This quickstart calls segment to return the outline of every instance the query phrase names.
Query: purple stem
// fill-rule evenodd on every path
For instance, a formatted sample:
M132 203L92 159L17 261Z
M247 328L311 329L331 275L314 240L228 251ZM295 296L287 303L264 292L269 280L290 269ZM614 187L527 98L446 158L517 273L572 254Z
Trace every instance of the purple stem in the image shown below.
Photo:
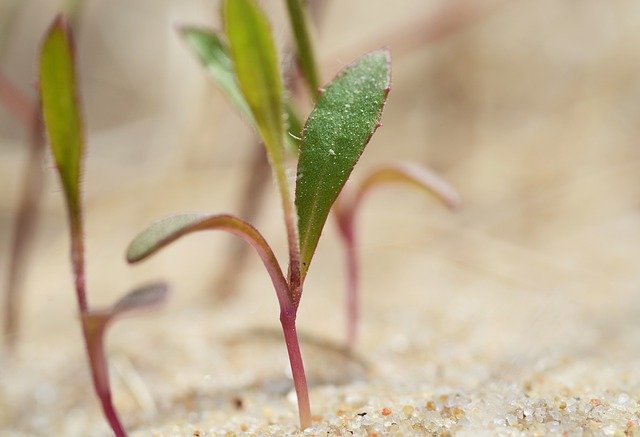
M22 192L18 209L15 219L15 226L12 240L5 296L5 311L4 328L5 342L9 348L14 349L19 328L20 316L20 310L19 293L23 276L26 256L32 239L36 223L41 196L43 180L42 173L40 166L45 147L44 134L44 128L41 111L38 107L32 121L30 145L22 187Z
M126 433L119 419L112 402L108 372L102 337L102 331L92 336L84 322L83 323L83 336L90 366L93 385L101 404L102 410L116 437L126 437ZM83 234L80 208L78 206L76 211L70 211L71 233L71 255L77 299L80 313L82 318L88 314L88 303L86 293Z
M350 233L342 235L345 246L345 252L347 271L347 306L347 316L346 320L347 326L347 345L349 349L353 349L356 343L358 334L359 312L359 267L355 237L355 234L351 228Z
M95 389L100 401L103 412L116 437L126 437L126 432L123 427L116 411L113 405L109 379L107 361L104 349L104 333L106 326L106 321L97 330L91 333L86 323L83 323L83 332L91 369L92 378Z
M281 308L281 312L280 319L284 335L297 397L299 417L301 429L303 430L311 426L311 414L307 382L296 329L296 309L291 309Z
M359 307L359 263L357 251L357 243L354 226L355 214L361 197L356 196L349 202L344 200L345 194L342 194L334 205L333 211L341 238L345 249L345 255L347 274L346 318L347 332L347 347L352 350L355 345L358 337Z

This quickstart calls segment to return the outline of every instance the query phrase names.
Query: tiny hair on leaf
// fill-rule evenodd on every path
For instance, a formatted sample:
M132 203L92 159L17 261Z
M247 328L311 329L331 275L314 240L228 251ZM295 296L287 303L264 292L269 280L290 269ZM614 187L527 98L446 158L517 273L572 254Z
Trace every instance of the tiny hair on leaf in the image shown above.
M371 137L379 125L382 112L390 88L390 57L387 50L378 50L362 57L347 67L325 88L304 127L297 172L295 200L297 209L302 267L302 277L306 274L331 207L334 203Z

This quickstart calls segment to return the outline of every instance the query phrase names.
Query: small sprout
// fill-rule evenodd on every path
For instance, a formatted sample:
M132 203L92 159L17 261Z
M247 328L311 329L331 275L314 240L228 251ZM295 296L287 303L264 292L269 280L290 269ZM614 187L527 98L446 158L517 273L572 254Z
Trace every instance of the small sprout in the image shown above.
M384 184L395 183L402 183L418 189L434 196L446 206L452 210L458 209L461 203L459 195L451 186L433 172L412 163L399 162L382 166L374 170L350 193L344 192L333 207L339 231L345 247L347 271L347 344L353 348L357 339L357 330L359 315L359 263L356 251L357 241L355 233L355 217L365 197L372 189Z
M113 405L109 380L107 360L104 350L104 332L109 323L119 317L137 311L148 309L163 302L166 296L166 286L162 284L146 286L133 291L105 310L94 311L89 308L85 287L84 246L82 204L80 183L84 143L83 127L75 68L74 51L71 32L63 16L58 16L49 29L42 45L39 68L42 109L46 130L64 191L70 226L71 256L76 293L86 348L94 387L106 419L117 437L126 436L126 432Z
M14 220L14 227L9 254L4 301L4 341L10 352L14 348L19 334L20 310L20 291L37 222L43 187L43 172L41 166L42 159L46 149L45 145L43 117L41 105L37 98L26 95L0 71L0 104L29 131L29 147L17 210ZM14 1L0 21L0 58L4 57L7 41L10 35L10 28L15 24L18 7L22 2ZM83 4L82 0L68 1L66 7L72 26L76 26Z
M280 318L295 386L301 428L308 428L312 424L307 384L296 328L296 316L308 267L329 211L378 123L386 97L390 74L388 51L378 51L364 56L342 71L325 89L306 123L301 142L294 204L291 196L284 156L286 124L283 114L286 108L278 59L268 22L255 0L226 0L223 4L223 17L232 65L238 85L265 146L280 194L289 250L288 276L284 274L269 245L259 232L248 223L234 216L194 214L179 215L156 222L134 238L127 252L128 262L141 261L177 239L192 232L215 229L227 231L245 240L256 250L272 280L280 306ZM345 111L345 104L352 107Z

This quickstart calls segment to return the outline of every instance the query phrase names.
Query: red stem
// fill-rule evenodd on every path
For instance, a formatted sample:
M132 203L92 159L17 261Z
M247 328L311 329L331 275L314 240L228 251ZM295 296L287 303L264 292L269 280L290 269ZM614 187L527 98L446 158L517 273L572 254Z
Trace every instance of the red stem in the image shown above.
M0 72L0 102L13 117L17 119L27 128L33 125L33 120L34 116L37 112L33 101L8 79L5 75Z
M345 252L347 271L347 302L346 306L347 310L346 314L347 332L347 345L349 349L353 349L356 343L358 334L359 314L359 267L355 237L352 226L350 232L342 235L345 246Z
M42 189L43 179L40 167L44 149L44 128L41 111L38 106L37 112L32 121L29 155L27 159L26 170L23 175L22 192L18 209L15 219L11 248L5 295L5 309L4 328L5 342L10 349L14 347L19 328L20 316L20 303L18 297L23 277L26 255L32 239L38 213Z
M103 339L106 326L106 322L96 332L90 333L86 323L83 323L83 331L87 352L89 357L91 372L94 387L99 398L103 412L116 437L126 437L126 432L123 427L116 411L113 405L106 357L104 349L104 343Z
M291 310L281 309L280 319L284 335L297 397L299 417L301 429L303 430L311 426L311 415L308 388L296 328L296 310Z
M357 249L357 242L354 225L355 217L355 213L362 199L363 194L360 189L355 195L343 192L334 205L333 211L341 239L342 239L345 250L345 255L347 274L346 317L347 333L347 348L352 349L355 345L357 340L360 309L359 296L359 263Z
M116 437L126 437L126 433L119 419L112 402L108 371L101 332L91 336L86 325L83 320L83 333L86 349L91 371L93 385L100 402L104 414ZM81 317L88 314L88 304L86 291L83 236L80 206L70 209L71 237L71 255L77 299Z
M77 301L81 316L88 312L88 303L86 293L84 256L83 229L79 208L76 213L70 211L71 235L71 257Z

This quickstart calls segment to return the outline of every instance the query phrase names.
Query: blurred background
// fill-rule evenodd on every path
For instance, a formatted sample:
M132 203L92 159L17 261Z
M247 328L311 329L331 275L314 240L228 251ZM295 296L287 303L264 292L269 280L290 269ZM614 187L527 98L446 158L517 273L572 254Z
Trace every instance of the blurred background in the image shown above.
M640 3L620 0L456 0L348 1L316 0L315 46L325 82L359 55L382 46L390 47L393 60L392 90L382 123L352 177L357 180L369 168L392 159L412 160L435 170L459 190L465 205L455 216L421 195L401 187L383 189L368 200L360 218L364 305L361 349L364 356L383 357L417 379L428 381L433 360L453 361L450 385L472 389L475 373L520 383L539 371L575 390L577 382L621 365L590 388L640 387L632 371L640 344L640 122ZM212 287L224 263L231 237L203 234L186 240L141 266L129 267L124 262L124 250L133 236L153 219L179 212L236 212L256 143L251 131L214 86L175 30L184 23L220 29L217 0L84 0L79 13L76 41L87 137L84 183L89 294L94 305L107 305L137 282L162 277L174 287L170 308L159 317L129 321L113 330L113 347L118 354L137 356L143 331L158 344L176 348L181 340L164 341L160 333L192 320L211 336L255 326L278 327L276 300L256 256L251 255L239 286L240 296L225 303L214 303ZM52 378L68 358L54 351L67 348L72 356L81 356L68 257L67 222L49 156L41 163L44 185L36 232L26 260L21 347L24 358L50 357L44 374ZM0 74L33 99L40 36L65 2L53 0L4 0L0 1ZM329 221L301 301L300 329L340 343L343 336L343 267L337 234ZM0 279L4 281L29 144L29 131L0 106ZM266 199L254 222L284 258L284 232L275 191L268 181ZM264 1L284 59L291 40L283 2ZM166 357L153 346L142 365L157 369ZM182 344L178 367L194 366ZM28 396L5 378L5 393ZM43 369L27 367L18 373L26 380ZM302 88L301 108L306 118L310 107ZM198 363L194 378L208 372Z

